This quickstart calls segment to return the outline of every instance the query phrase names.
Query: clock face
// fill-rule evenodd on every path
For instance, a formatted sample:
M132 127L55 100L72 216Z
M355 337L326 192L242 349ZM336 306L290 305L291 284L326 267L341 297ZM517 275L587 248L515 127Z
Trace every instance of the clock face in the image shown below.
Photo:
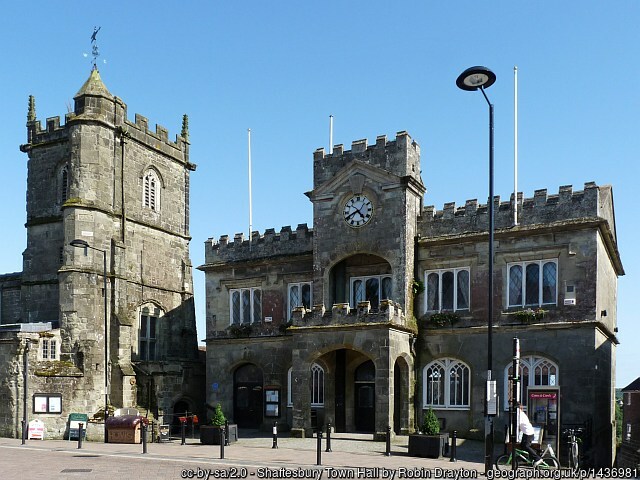
M373 212L373 207L371 201L364 195L360 194L352 196L345 204L343 212L343 217L347 224L353 227L359 227L365 225L371 220Z

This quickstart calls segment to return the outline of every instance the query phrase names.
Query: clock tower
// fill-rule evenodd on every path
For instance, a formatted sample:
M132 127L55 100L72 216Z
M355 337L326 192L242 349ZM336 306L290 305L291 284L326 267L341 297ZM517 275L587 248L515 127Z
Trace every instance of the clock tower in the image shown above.
M348 304L350 308L358 308L358 303L369 301L372 309L377 310L381 300L392 300L409 316L412 311L410 292L413 282L414 248L417 218L419 214L425 189L420 176L420 152L418 144L405 132L399 132L393 141L387 141L386 136L379 136L374 145L368 146L366 139L353 142L351 150L344 151L342 145L336 146L332 154L326 155L323 148L314 152L314 190L308 193L314 207L314 277L313 282L314 304L330 310L334 304Z

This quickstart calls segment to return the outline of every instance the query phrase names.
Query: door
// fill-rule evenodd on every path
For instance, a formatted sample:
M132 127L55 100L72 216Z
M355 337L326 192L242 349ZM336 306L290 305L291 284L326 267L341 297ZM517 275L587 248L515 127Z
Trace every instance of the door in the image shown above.
M255 364L249 364L241 366L237 369L234 375L234 419L238 426L242 428L259 428L262 422L263 416L263 382L261 370Z
M373 362L369 360L360 365L356 370L354 378L355 382L355 401L354 405L355 409L354 416L356 431L365 432L375 432L375 367Z

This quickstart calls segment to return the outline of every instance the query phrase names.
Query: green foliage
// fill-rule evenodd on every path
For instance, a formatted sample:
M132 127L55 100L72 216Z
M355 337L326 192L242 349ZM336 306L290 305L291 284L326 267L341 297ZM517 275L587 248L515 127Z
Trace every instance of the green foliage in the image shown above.
M212 425L220 427L225 425L226 419L225 415L223 414L221 405L218 403L215 408L215 409L211 422Z
M524 323L528 323L532 321L542 319L547 312L540 308L534 309L529 308L529 309L517 311L512 313L516 319Z
M417 279L414 279L412 286L412 291L414 296L423 293L425 289L424 284L421 280Z
M622 442L623 413L619 402L615 400L615 408L616 430L616 445L619 446Z
M440 312L432 314L429 318L429 322L435 326L442 327L448 325L452 325L458 321L459 321L459 316L452 312Z
M430 407L423 417L423 421L421 430L423 434L430 435L438 435L440 432L440 425L434 411Z
M237 338L240 337L248 337L252 334L252 329L251 325L233 325L229 327L229 331L231 335Z

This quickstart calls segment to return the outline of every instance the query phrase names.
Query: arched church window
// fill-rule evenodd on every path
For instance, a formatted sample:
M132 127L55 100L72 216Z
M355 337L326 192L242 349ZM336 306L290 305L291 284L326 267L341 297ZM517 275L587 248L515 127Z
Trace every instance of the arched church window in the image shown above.
M143 206L154 211L159 211L160 203L160 183L157 174L152 170L148 170L143 177Z
M528 386L554 386L558 385L559 368L555 363L544 357L536 356L523 356L520 360L520 403L526 407L528 400ZM513 365L510 361L504 372L504 404L506 410L511 403L512 391L509 378L513 373Z

